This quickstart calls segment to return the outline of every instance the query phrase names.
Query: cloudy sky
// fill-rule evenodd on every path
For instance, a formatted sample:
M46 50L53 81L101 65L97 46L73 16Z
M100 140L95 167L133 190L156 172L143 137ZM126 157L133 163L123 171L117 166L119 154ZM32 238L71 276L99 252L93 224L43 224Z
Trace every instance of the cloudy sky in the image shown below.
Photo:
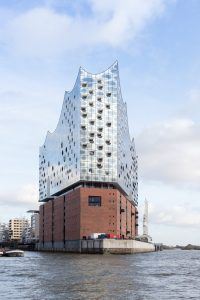
M136 147L139 158L139 199L141 216L145 197L149 200L150 220L150 232L155 241L171 244L200 243L200 37L199 33L200 23L200 0L83 0L0 0L0 157L0 221L6 221L11 217L21 217L29 209L38 207L38 149L44 140L47 130L53 131L59 118L64 92L72 89L80 65L93 73L102 71L112 64L117 58L119 62L120 74L123 97L128 106L130 133L135 137Z

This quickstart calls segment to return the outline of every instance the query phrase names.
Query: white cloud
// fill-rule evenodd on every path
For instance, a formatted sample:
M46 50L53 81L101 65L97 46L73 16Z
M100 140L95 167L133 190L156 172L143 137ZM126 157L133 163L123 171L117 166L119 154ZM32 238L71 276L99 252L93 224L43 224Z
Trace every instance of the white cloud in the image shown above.
M28 11L16 15L12 18L8 18L7 23L4 18L4 24L0 32L0 42L4 45L5 49L13 54L22 55L39 58L49 58L60 55L68 50L78 49L80 51L83 46L89 47L101 44L114 47L124 47L126 43L134 39L144 28L152 20L157 17L163 12L165 7L165 0L150 0L146 1L136 0L123 0L98 1L90 0L88 2L91 9L91 14L85 15L76 14L72 15L65 13L60 13L51 7L46 6L34 8Z
M12 207L24 206L28 208L34 207L38 205L38 187L32 184L27 184L23 186L22 186L15 190L13 188L12 192L1 192L0 195L0 205L3 206L14 206Z
M200 114L200 89L196 88L192 88L187 95L188 100L185 105L180 111L180 115L185 116L197 117L199 120Z
M58 55L65 50L66 45L70 42L65 40L70 31L70 26L72 26L71 18L69 16L63 15L58 14L49 9L43 8L36 8L18 15L14 18L5 26L3 39L4 38L9 49L13 52L19 54L38 57L42 57L54 55Z
M138 137L136 140L137 150L139 157L139 169L142 180L162 182L178 185L195 187L199 188L200 176L200 125L195 123L189 119L177 119L161 123L144 130Z
M36 185L30 184L24 184L26 185L17 186L19 187L14 189L13 187L11 191L1 191L0 194L0 221L7 222L10 218L17 217L27 217L26 212L31 209L38 209L38 190Z
M100 29L100 39L105 42L113 46L123 46L123 44L129 40L134 38L145 26L152 19L159 16L163 11L165 6L163 0L150 0L146 1L136 0L128 0L124 1L118 0L114 0L106 1L108 0L99 1L91 0L93 10L95 15L99 19L101 24Z
M195 189L182 188L162 183L148 182L146 181L139 185L139 193L140 197L139 204L139 219L140 223L139 230L142 234L142 218L144 207L144 199L147 198L149 205L149 233L155 242L162 242L168 244L185 244L189 243L198 244L200 236L199 232L200 224L200 210L199 191Z
M28 210L33 209L38 209L38 194L37 185L30 184L27 184L23 185L17 187L19 188L14 188L12 187L11 191L1 191L0 194L0 222L8 222L9 219L16 217L24 217L28 218L29 217L26 213Z
M159 224L171 226L178 226L182 227L186 226L199 227L200 225L200 210L198 210L194 211L191 207L186 206L182 204L183 205L174 205L167 209L165 207L164 211L161 207L151 205L150 208L150 217L152 221L152 223L157 224Z
M198 230L200 226L200 203L199 199L200 177L200 127L199 118L195 117L199 115L199 104L200 94L198 89L192 89L187 95L187 100L176 114L176 118L161 122L143 130L136 139L136 146L139 158L139 177L141 180L139 188L140 199L147 197L149 201L149 221L150 233L153 237L155 241L175 244L182 243L197 243L199 236ZM142 212L142 204L139 211Z

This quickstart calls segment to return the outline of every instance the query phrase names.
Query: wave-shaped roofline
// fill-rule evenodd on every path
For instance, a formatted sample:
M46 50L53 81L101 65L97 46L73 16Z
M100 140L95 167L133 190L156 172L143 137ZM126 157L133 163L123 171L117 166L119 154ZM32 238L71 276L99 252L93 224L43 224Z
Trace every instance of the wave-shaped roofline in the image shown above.
M77 85L78 81L80 78L80 74L81 70L85 71L87 73L96 76L94 75L99 75L104 73L110 69L112 69L116 64L118 67L118 60L115 60L113 64L111 65L105 70L101 72L97 73L92 73L88 71L81 66L79 68L78 74L76 78L75 83L71 91L65 91L64 98L61 111L58 122L57 123L55 130L51 132L51 131L48 130L45 137L44 143L39 147L40 149L43 148L46 143L48 137L49 137L55 133L57 129L60 122L60 120L62 113L63 106L64 104L65 96L66 92L68 94L74 93L73 92Z
M116 64L118 67L118 60L115 60L113 64L108 67L108 68L101 72L95 73L90 72L86 70L86 69L81 66L80 65L80 70L82 70L89 74L94 75L94 76L99 75L104 73L110 69L112 69Z
M61 112L56 126L54 130L52 132L48 130L46 134L44 142L39 148L39 149L43 148L46 142L48 137L52 136L56 131L60 122L61 117L64 104L65 99L65 95L68 94L68 95L72 93L75 89L79 79L80 79L80 69L79 67L79 71L75 81L75 83L71 91L65 91L64 95L64 99L63 100Z

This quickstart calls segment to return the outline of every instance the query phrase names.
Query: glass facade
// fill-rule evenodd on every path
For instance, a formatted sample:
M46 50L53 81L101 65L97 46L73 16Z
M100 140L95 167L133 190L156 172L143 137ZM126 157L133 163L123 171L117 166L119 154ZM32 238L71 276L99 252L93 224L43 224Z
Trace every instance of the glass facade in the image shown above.
M118 69L118 64L116 61L112 66L102 73L96 74L89 73L81 67L74 87L71 92L66 92L60 117L57 127L53 133L48 133L44 144L40 149L40 180L39 184L40 196L40 201L44 200L80 181L99 182L113 183L120 187L129 197L133 201L137 204L138 195L137 172L137 159L135 151L134 141L130 139L128 125L126 105L123 101L121 93Z

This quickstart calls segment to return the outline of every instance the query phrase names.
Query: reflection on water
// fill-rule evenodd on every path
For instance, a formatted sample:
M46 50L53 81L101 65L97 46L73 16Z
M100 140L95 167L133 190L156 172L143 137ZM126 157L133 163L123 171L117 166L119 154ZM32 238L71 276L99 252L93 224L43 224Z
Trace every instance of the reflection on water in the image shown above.
M52 299L56 300L69 299L131 299L144 300L148 299L152 300L157 299L163 300L176 299L200 299L200 251L191 251L173 250L154 253L126 255L96 255L60 254L29 252L25 252L25 257L19 258L0 257L0 266L1 270L0 281L0 299Z

